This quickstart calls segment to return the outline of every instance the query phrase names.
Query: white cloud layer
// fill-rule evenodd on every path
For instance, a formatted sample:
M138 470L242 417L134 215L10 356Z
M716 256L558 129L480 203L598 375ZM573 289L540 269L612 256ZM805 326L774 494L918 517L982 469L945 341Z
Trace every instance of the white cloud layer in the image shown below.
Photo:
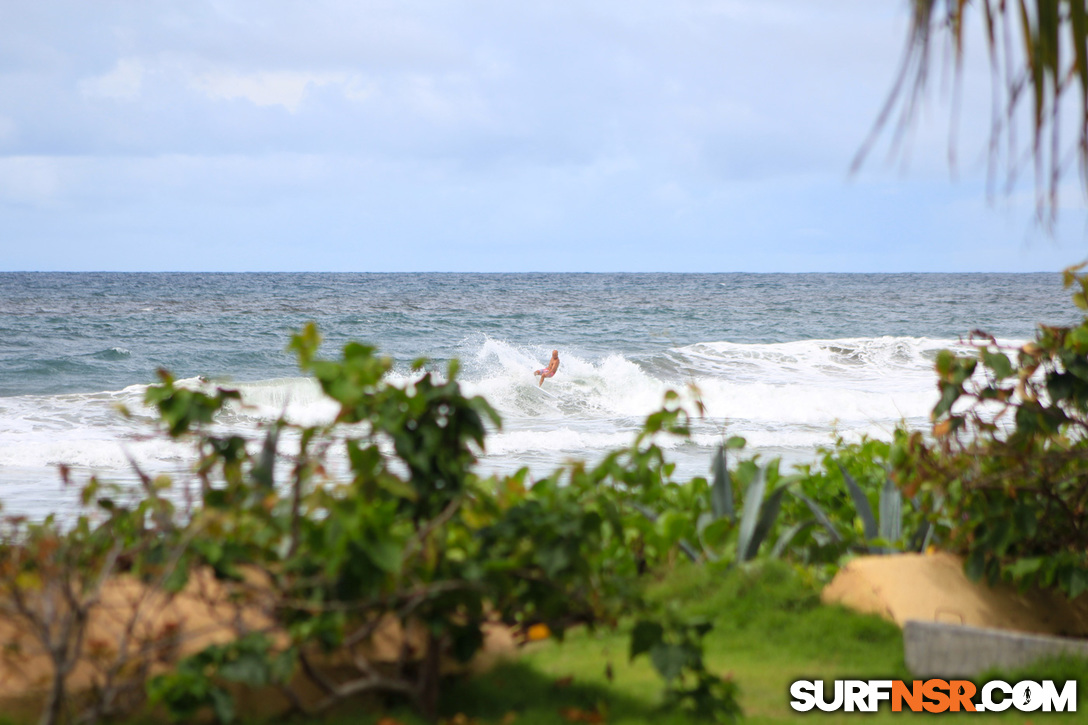
M18 130L14 121L10 118L6 116L0 115L0 150L7 144L13 143L16 139Z
M145 73L143 63L137 58L124 58L118 60L114 66L109 72L102 75L88 78L81 80L78 85L80 93L85 97L91 99L100 98L131 101L137 98L140 94Z
M946 105L932 103L911 137L911 163L906 174L881 164L882 149L851 183L846 172L890 88L906 28L906 3L792 0L609 0L514 4L501 0L437 3L421 0L200 0L172 6L129 0L104 5L62 0L48 5L25 3L0 22L0 226L0 269L91 268L95 269L596 270L770 270L1054 269L1085 255L1076 193L1055 244L1023 244L1033 211L1029 198L1011 197L1004 210L988 210L983 200L990 85L978 34L969 48L957 185L948 181ZM525 252L541 244L552 250L547 256Z
M0 205L29 205L40 208L47 208L57 199L62 187L57 160L49 157L9 157L0 157Z
M348 79L345 73L313 73L290 71L243 73L224 71L213 71L194 77L192 85L212 99L245 99L258 106L281 106L292 112L297 111L308 90L332 84L342 84Z

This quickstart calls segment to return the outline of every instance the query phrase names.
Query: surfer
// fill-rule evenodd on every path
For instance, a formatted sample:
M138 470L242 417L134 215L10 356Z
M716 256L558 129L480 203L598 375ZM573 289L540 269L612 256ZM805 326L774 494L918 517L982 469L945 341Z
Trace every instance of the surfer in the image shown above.
M534 375L541 377L537 387L542 387L544 379L553 377L558 369L560 363L557 350L553 350L551 359L546 368L534 371Z

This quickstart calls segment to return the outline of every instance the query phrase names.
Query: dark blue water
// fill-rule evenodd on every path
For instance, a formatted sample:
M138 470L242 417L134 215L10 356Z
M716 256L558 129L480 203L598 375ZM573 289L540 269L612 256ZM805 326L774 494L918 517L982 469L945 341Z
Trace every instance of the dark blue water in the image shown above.
M614 353L644 362L666 349L710 341L761 344L817 339L903 337L954 339L979 326L1000 337L1027 338L1040 320L1058 324L1078 319L1057 274L877 275L819 274L513 274L256 274L0 273L0 396L105 391L152 380L157 367L167 367L180 377L204 376L242 380L258 380L296 375L293 358L284 351L291 330L315 320L333 347L353 338L376 344L403 365L421 355L442 361L473 353L482 335L517 345L561 346L588 359Z

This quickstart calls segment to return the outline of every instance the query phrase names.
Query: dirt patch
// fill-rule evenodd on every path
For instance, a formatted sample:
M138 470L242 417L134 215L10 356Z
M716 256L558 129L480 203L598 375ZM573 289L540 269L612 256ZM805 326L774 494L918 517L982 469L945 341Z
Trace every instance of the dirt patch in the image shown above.
M945 553L858 557L843 567L822 593L823 602L841 604L857 611L878 614L902 626L908 620L933 621L1025 632L1080 637L1088 637L1088 595L1073 601L1055 592L1032 590L1023 593L1008 585L989 586L981 582L972 582L964 575L962 558Z
M71 696L101 688L107 678L123 679L138 672L137 678L162 673L180 658L196 653L211 644L229 642L241 631L266 631L275 646L286 646L287 638L266 613L274 609L275 599L267 582L251 572L245 597L223 586L208 570L194 571L185 590L171 597L126 576L117 576L104 584L99 601L90 610L81 657L65 681ZM52 663L25 619L0 616L0 710L22 717L32 717L40 710L54 673ZM383 617L370 638L347 651L315 663L319 669L333 672L343 665L336 660L358 657L375 666L392 665L407 652L423 652L426 632L417 621L404 628L394 616ZM484 647L467 666L445 658L441 669L445 675L485 670L516 651L518 644L512 631L497 624L484 625ZM287 706L287 701L275 691L247 693L240 700L251 701L259 712L271 714ZM318 700L323 693L298 681L300 698L307 704ZM127 653L125 667L117 670L118 653ZM43 598L37 607L63 606Z

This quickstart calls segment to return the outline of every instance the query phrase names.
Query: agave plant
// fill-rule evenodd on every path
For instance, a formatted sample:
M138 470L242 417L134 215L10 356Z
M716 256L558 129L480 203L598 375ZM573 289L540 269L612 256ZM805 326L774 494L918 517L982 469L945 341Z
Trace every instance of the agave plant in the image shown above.
M840 442L825 458L824 472L812 473L803 465L797 475L781 476L777 458L761 467L755 458L738 462L733 475L727 464L728 451L744 447L744 439L732 437L714 452L708 509L697 521L698 538L704 555L711 560L731 559L736 564L754 559L768 541L775 541L768 554L774 558L785 556L807 562L835 562L845 553L885 554L900 551L922 551L930 545L935 531L930 521L905 509L903 494L885 470L882 459L886 445L869 441L853 446ZM843 459L857 460L884 472L875 510L864 487L843 465ZM831 466L840 473L844 484L840 494L829 491ZM819 485L827 498L805 494L804 488ZM918 501L911 500L913 511L918 511ZM782 505L791 498L800 504ZM914 527L909 536L904 533L907 526ZM743 489L739 504L735 493Z
M884 554L902 551L924 551L932 541L934 530L931 522L926 518L910 517L911 521L918 520L916 527L909 537L905 536L904 525L908 520L903 494L890 476L885 474L879 490L877 512L873 510L870 500L864 489L839 460L834 460L835 466L841 475L853 509L844 516L841 508L834 517L818 503L799 489L792 494L803 503L811 516L794 523L778 540L773 551L774 555L782 555L796 545L804 547L804 533L815 528L824 536L815 538L816 545L829 545L840 553L853 552L872 554ZM861 522L860 537L856 529L855 521ZM918 509L917 501L912 500L913 509Z
M742 461L738 467L738 477L746 484L739 515L734 495L732 477L727 466L727 450L742 448L745 444L744 438L732 437L719 446L712 461L712 479L710 489L711 510L700 516L697 525L700 543L707 558L717 561L723 557L719 550L732 549L734 563L744 563L756 557L761 547L775 528L783 498L789 489L791 480L781 478L778 472L778 459L761 468L754 459Z

